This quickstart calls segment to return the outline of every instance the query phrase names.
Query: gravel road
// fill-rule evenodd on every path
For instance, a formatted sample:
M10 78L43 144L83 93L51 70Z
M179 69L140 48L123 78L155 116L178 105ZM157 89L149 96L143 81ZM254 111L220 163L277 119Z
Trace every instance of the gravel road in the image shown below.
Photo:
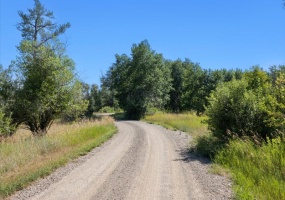
M180 200L189 199L232 199L231 185L230 181L221 176L209 173L210 161L204 158L200 158L190 154L187 151L191 137L186 134L179 131L170 131L159 126L137 121L122 121L116 123L119 131L114 137L100 147L96 148L88 154L55 171L52 175L38 181L26 189L18 192L9 199L33 199L38 200L69 199L97 199L95 200L119 199L136 200L134 199L151 200L159 199L163 200L174 199Z

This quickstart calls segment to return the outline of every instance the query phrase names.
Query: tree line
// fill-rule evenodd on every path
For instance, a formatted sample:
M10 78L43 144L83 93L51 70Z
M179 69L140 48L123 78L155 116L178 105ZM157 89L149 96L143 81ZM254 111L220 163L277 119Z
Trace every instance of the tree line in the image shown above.
M11 136L20 125L27 127L35 135L45 135L55 119L62 118L72 121L82 117L92 117L94 112L107 108L113 111L123 110L127 119L139 119L158 110L177 113L188 111L194 111L199 115L207 113L209 129L224 141L236 136L240 137L249 136L256 140L271 138L284 132L284 118L285 110L284 88L285 66L272 66L267 72L255 65L249 70L244 71L240 69L221 69L215 70L202 68L199 63L192 62L189 58L183 59L171 60L164 58L162 54L153 50L147 40L132 45L130 54L115 55L115 61L101 78L100 88L97 84L90 85L82 82L76 74L74 61L65 54L65 46L58 37L70 27L70 22L60 25L54 22L53 12L45 9L39 0L34 0L34 8L28 9L28 13L18 12L21 21L16 27L22 34L22 40L17 47L19 55L6 70L0 64L0 136Z
M146 39L138 44L134 44L131 49L131 57L125 54L121 55L115 55L116 60L103 77L102 85L110 91L118 102L119 106L126 112L126 117L132 119L139 119L152 110L163 110L177 113L190 110L194 111L199 115L204 113L206 107L209 103L207 98L210 94L219 84L233 80L237 80L241 79L243 75L243 71L239 69L231 70L223 69L219 70L203 69L199 64L193 62L187 58L184 60L178 59L173 61L165 58L160 54L151 49L150 45Z
M130 56L124 54L115 56L116 59L103 78L102 85L110 91L112 97L116 99L118 104L125 112L126 118L131 119L139 119L156 110L160 110L177 113L185 111L195 111L197 115L206 114L208 118L207 122L210 130L221 140L226 142L235 137L248 137L257 142L265 141L278 136L282 136L284 132L285 100L284 96L285 88L285 66L281 65L277 66L271 66L267 72L258 66L254 66L247 70L243 71L240 69L222 69L216 70L206 69L202 69L199 63L195 63L188 59L183 60L179 59L173 61L166 59L160 54L151 49L149 42L145 40L140 43L132 46Z

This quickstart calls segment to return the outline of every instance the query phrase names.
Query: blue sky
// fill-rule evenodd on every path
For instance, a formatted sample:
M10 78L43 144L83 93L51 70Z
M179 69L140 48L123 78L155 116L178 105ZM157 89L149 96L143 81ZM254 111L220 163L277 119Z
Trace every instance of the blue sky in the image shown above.
M115 60L114 54L130 54L131 45L147 38L153 50L164 55L166 59L189 58L195 62L199 62L202 67L215 69L226 68L235 68L248 69L252 66L257 64L266 69L272 65L285 64L285 10L282 6L282 0L171 0L146 0L142 1L128 0L117 1L113 0L91 0L73 1L41 0L47 9L54 11L55 18L58 23L71 22L71 28L60 38L68 43L67 53L75 61L78 74L82 80L88 83L100 84L100 76L105 73ZM16 11L21 10L26 12L28 8L33 8L33 0L0 0L0 63L6 68L18 54L15 46L19 44L21 37L20 33L16 28L16 24L21 21Z

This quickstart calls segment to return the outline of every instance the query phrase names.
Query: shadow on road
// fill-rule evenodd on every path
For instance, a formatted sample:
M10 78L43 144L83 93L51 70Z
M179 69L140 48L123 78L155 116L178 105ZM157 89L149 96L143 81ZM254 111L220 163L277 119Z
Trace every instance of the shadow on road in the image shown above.
M199 161L200 163L208 165L212 163L210 159L211 158L206 157L195 152L192 149L187 148L180 150L176 150L179 154L182 157L178 159L173 160L176 161L182 161L187 163L195 161Z

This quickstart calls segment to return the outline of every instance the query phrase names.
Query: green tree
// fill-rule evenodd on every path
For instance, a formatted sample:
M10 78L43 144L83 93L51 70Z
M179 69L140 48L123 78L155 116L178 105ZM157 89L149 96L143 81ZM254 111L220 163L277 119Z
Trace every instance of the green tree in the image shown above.
M246 80L248 83L248 89L251 89L255 91L256 92L263 92L260 90L263 90L269 83L269 78L266 72L263 70L258 66L253 66L250 71L246 71L244 74L244 76Z
M82 96L82 86L75 76L74 69L75 69L74 62L64 53L65 49L64 45L58 41L58 36L63 33L70 25L69 23L62 25L58 25L53 22L54 17L52 12L45 9L43 5L37 0L35 0L35 4L33 9L29 9L27 14L19 12L22 22L18 24L18 28L22 33L23 39L18 48L20 55L14 63L14 65L17 69L19 79L21 84L16 93L16 99L12 117L18 124L23 123L27 125L34 135L45 135L55 118L61 116L65 113L76 113L76 115L84 110L87 106Z
M204 110L205 88L204 82L206 77L205 71L203 71L199 64L191 62L189 59L186 59L183 64L184 64L185 72L183 78L183 93L182 97L183 107L184 110L195 110L198 114L203 112Z
M2 136L3 137L4 137L12 135L14 133L15 127L11 118L11 109L12 103L14 100L15 84L12 79L11 73L11 69L9 68L5 70L3 68L1 64L0 65L0 141Z
M145 40L138 44L133 44L131 51L131 58L124 54L122 55L116 55L116 61L110 69L112 80L112 88L116 90L116 98L118 99L120 107L124 109L128 118L133 119L139 119L144 116L148 108L156 108L163 109L169 99L169 92L171 88L171 77L169 68L166 66L162 55L157 53L151 49L149 43Z
M61 25L58 25L53 21L54 17L53 12L45 9L43 5L41 4L39 0L34 0L34 8L32 9L28 9L28 14L26 14L22 11L17 12L21 18L22 21L17 25L17 29L20 31L22 36L24 40L33 41L33 47L36 47L32 50L36 50L36 48L41 46L46 44L51 41L58 36L66 31L66 29L70 27L70 23L66 23Z
M113 109L114 111L119 109L118 101L117 100L115 96L116 96L116 91L113 87L112 89L113 79L112 81L110 72L111 73L109 70L106 75L101 77L101 87L100 91L101 103L101 108L104 107L109 107Z
M171 70L171 74L172 82L171 80L172 88L173 88L170 92L170 97L169 101L166 107L172 111L177 113L182 111L182 104L183 84L183 76L185 68L184 67L183 63L179 58L178 60L171 62L173 61L166 61L166 65L168 65Z
M101 102L101 98L100 91L98 85L94 84L92 84L90 88L88 100L89 100L88 108L86 114L88 117L92 117L94 111L95 112L100 110L102 106Z

